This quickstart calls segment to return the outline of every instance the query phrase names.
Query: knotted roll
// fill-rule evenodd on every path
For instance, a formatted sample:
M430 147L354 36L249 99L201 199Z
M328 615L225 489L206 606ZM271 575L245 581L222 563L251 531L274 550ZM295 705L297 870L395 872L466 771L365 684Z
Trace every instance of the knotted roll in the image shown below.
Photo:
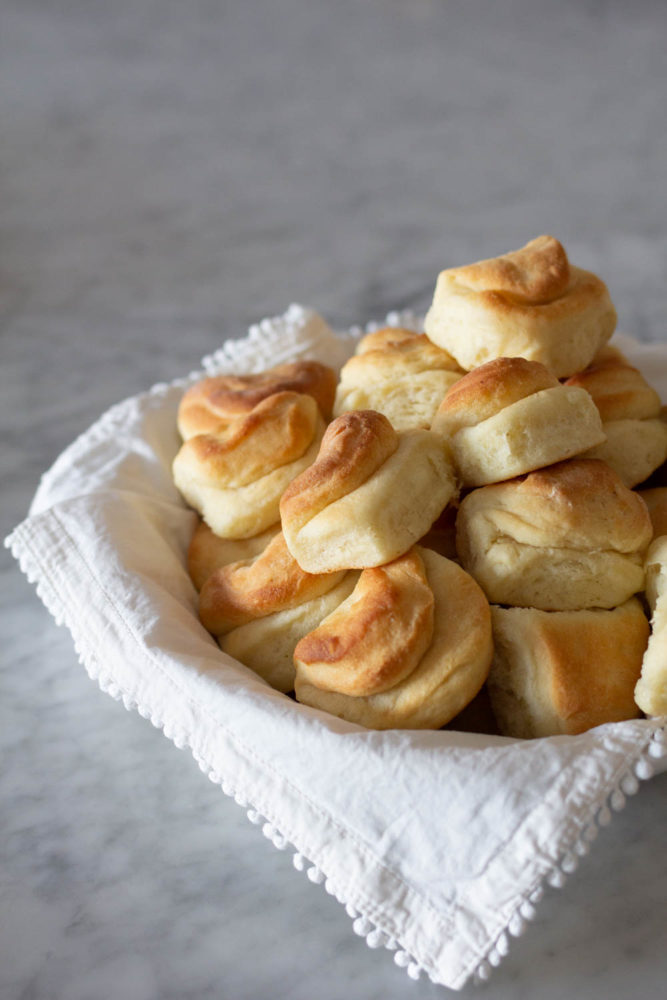
M585 368L613 333L616 323L616 313L605 284L593 274L570 265L564 247L552 236L540 236L519 250L494 258L440 272L437 282L433 302L424 322L425 332L433 342L451 353L462 368L470 370L497 357L519 356L542 363L558 377L565 377Z
M640 709L648 715L667 715L667 535L660 535L651 543L645 560L646 580L646 596L651 612L651 634L641 668L641 675L635 690L635 700Z
M295 692L298 701L370 728L440 728L473 699L486 679L492 654L489 604L474 580L457 565L434 552L417 547L385 566L363 570L351 595L313 631L297 644L294 655L296 669Z
M311 396L290 392L280 392L263 400L248 413L233 419L216 432L199 434L184 442L173 463L174 480L187 502L198 511L216 534L228 538L248 538L264 531L279 520L279 499L287 485L315 460L324 430L324 422L316 402Z
M667 422L660 418L661 400L657 393L647 382L641 373L615 348L608 346L602 349L587 369L567 380L566 386L581 387L590 394L600 414L606 441L587 451L587 457L603 459L617 472L626 485L632 487L642 482L667 459Z
M346 411L369 409L383 413L397 431L429 427L439 404L448 388L461 377L462 372L452 357L445 351L433 344L426 336L391 328L367 335L359 346L363 348L342 367L334 405L334 415L338 416Z
M200 595L199 614L202 624L217 637L223 650L262 676L274 687L284 692L292 690L294 681L293 651L299 639L314 628L349 595L359 574L354 573L310 574L302 570L287 550L282 532L278 532L256 557L225 565L211 574L203 584Z
M634 597L613 610L541 611L530 608L492 608L494 655L487 685L496 721L503 736L530 738L580 733L601 724L635 718L638 714L633 695L649 633L648 623L639 601Z
M237 375L225 374L204 379L194 385L185 392L179 406L177 421L179 431L184 441L198 434L219 432L221 428L248 414L263 400L277 393L289 391L312 396L316 401L325 420L330 420L336 386L336 375L332 369L318 362L304 360L279 365L258 374Z
M477 486L505 480L578 454L605 440L600 416L590 396L582 387L562 385L542 364L517 357L502 357L486 363L467 374L451 387L442 401L433 420L432 430L449 444L460 481L465 486Z
M473 490L462 501L457 519L457 549L463 566L476 579L492 603L530 607L546 610L573 610L616 607L644 588L643 556L653 534L647 508L640 496L627 488L605 462L588 459L572 459L510 481Z
M287 487L280 502L281 523L289 550L303 568L312 573L332 572L341 569L379 566L404 553L425 533L456 492L453 470L438 438L428 430L417 430L398 435L384 415L373 411L351 411L335 419L326 430L316 462Z
M279 522L258 535L245 539L227 539L217 536L202 519L198 521L189 546L187 560L188 572L198 592L211 574L220 568L231 563L250 559L260 554L280 529Z

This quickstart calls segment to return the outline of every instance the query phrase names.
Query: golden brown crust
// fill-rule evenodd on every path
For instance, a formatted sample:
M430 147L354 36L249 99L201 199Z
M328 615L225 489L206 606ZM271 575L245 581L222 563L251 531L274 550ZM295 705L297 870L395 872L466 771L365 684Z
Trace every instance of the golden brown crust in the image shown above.
M290 391L312 396L316 401L325 419L330 419L336 387L336 376L332 368L315 361L298 361L280 365L259 374L213 376L198 382L186 391L180 403L178 414L178 424L182 437L186 439L196 434L212 432L233 420L250 412L264 399L279 392Z
M564 384L579 386L585 389L591 396L604 422L626 419L645 419L659 416L661 405L659 395L647 382L642 374L617 350L608 346L598 353L589 367L583 371L570 377Z
M394 342L389 342L377 347L367 347L363 352L355 354L346 362L341 371L341 383L352 384L368 379L396 378L431 370L462 371L449 353L431 342L425 334L420 334Z
M604 548L626 553L645 549L651 537L651 525L646 506L639 495L628 489L606 463L591 459L575 459L555 464L506 483L483 488L494 493L499 513L515 514L516 538L530 545L565 545L572 548Z
M417 551L413 550L384 566L363 571L351 596L315 630L300 641L295 650L295 660L305 680L323 690L335 691L352 696L366 696L388 690L413 671L430 644L432 636L434 599L425 574L423 563Z
M362 485L398 447L398 436L386 417L374 411L359 410L342 414L329 425L324 434L316 461L288 486L279 502L282 525L298 526L336 500Z
M638 600L634 598L613 610L541 611L529 608L492 608L495 650L488 686L495 716L504 735L527 738L580 733L600 724L635 718L638 714L633 695L649 633L648 623Z
M462 427L478 424L516 402L544 389L553 388L559 385L558 379L541 364L518 357L505 357L492 360L466 374L449 389L438 410L432 428L437 433L454 434Z
M279 522L258 535L244 539L233 539L223 538L215 534L204 520L199 520L190 542L187 559L188 571L197 590L201 590L203 585L211 574L221 567L240 560L250 559L262 552L270 541L280 530Z
M362 354L369 350L383 349L389 347L393 347L405 341L412 342L421 335L410 329L397 327L384 327L371 333L367 334L359 340L355 353Z
M342 579L343 573L314 575L304 572L289 553L281 531L268 544L262 553L255 559L236 562L220 568L209 577L202 588L200 596L199 615L203 625L214 634L221 635L254 619L296 606L321 595L334 587Z
M644 588L643 555L652 534L647 508L640 496L628 489L606 463L584 458L556 464L524 477L472 491L462 502L457 520L457 549L463 566L476 578L492 603L565 611L596 607L613 608Z
M492 294L498 293L517 303L525 302L530 305L550 303L564 295L570 283L570 266L563 246L553 236L543 235L534 239L518 250L493 258L484 260L449 270L459 283L475 291Z
M596 352L612 335L616 322L616 313L605 285L596 275L568 264L564 249L553 237L543 235L518 251L473 264L444 270L438 277L432 305L424 321L425 332L436 344L449 351L464 369L470 370L494 358L505 356L519 356L545 364L558 377L566 377L587 367Z
M248 413L232 420L220 434L199 434L185 441L179 453L179 462L200 482L222 487L237 487L247 485L273 469L286 465L303 455L313 440L318 422L318 407L311 396L291 392L282 392L267 397Z
M434 599L433 630L430 644L413 670L387 690L364 696L354 696L331 690L323 690L308 681L296 657L295 693L298 701L326 710L339 717L375 729L404 728L439 728L461 711L480 690L488 674L492 653L490 611L488 603L476 582L457 565L431 551L417 548Z

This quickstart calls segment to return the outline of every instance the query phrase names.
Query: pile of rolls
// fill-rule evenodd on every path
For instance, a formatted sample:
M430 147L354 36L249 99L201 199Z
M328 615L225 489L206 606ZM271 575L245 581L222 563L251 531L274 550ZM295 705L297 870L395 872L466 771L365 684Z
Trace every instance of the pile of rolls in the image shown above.
M521 739L581 732L604 723L667 712L667 488L652 485L667 461L667 426L657 392L610 342L617 318L604 282L570 263L560 242L543 235L514 253L441 272L422 332L389 327L367 334L339 373L316 361L295 361L256 375L209 377L184 392L177 420L183 443L172 466L177 487L200 516L188 553L188 569L199 594L199 618L225 651L297 701L371 729L471 727Z

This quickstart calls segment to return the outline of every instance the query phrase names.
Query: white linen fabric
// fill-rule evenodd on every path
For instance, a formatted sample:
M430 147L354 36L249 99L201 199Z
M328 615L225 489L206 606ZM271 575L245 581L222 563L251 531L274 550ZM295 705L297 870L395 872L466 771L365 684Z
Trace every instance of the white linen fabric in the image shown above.
M610 806L619 809L667 753L665 718L605 725L579 736L522 741L450 731L372 732L294 702L222 652L197 620L197 596L185 567L185 552L196 520L172 482L171 463L179 445L175 417L182 390L202 371L171 385L161 385L115 406L63 453L42 480L27 519L6 540L56 620L68 625L85 668L102 688L161 727L178 746L188 746L204 771L244 806L278 847L295 849L295 864L347 906L356 930L373 947L386 946L414 979L424 972L435 982L457 989L475 975L484 979L508 950L508 935L518 934L532 914L545 882L559 886L595 835L597 822L608 822ZM255 371L295 357L313 357L338 366L353 352L354 337L334 334L311 312L295 305L282 317L264 322L241 341L231 341L202 363L206 373ZM651 382L667 399L667 357L663 348L621 344L648 373ZM415 316L394 313L387 320L395 325L415 325Z

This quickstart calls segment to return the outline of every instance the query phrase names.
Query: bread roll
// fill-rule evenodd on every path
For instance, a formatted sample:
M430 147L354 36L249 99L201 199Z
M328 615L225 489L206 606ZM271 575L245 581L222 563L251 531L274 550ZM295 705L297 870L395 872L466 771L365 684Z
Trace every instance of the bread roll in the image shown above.
M335 417L350 410L370 409L383 413L397 431L429 427L439 404L449 387L461 377L462 372L452 357L434 344L423 334L404 335L397 342L379 336L389 331L378 331L367 336L365 349L351 358L342 368L334 406ZM371 342L382 346L367 346L371 337L379 339Z
M443 271L438 277L432 305L425 319L424 330L434 343L451 353L462 368L470 370L495 358L518 356L543 363L559 378L571 375L587 366L595 354L610 338L616 326L616 313L604 283L593 274L570 265L563 246L551 236L540 236L519 250L498 257Z
M201 590L199 608L200 619L207 630L218 637L250 621L300 605L333 589L342 579L344 572L313 575L302 570L287 549L282 532L278 532L255 558L238 561L221 567L208 577Z
M279 522L258 535L245 539L225 539L217 536L201 518L195 529L188 549L187 564L190 576L197 590L201 590L203 585L212 573L223 566L242 560L248 560L260 554L280 529Z
M446 441L451 449L459 480L463 486L477 486L502 481L581 453L605 440L600 417L590 396L583 388L564 386L541 364L518 357L510 358L502 357L489 362L471 371L450 388L440 405L433 421L432 430Z
M295 693L298 701L373 729L406 728L439 728L460 712L477 694L487 675L492 653L489 606L479 587L457 564L418 546L387 565L362 571L354 591L321 625L297 644L294 656L296 668Z
M583 388L590 394L600 414L606 440L586 452L587 457L603 459L616 471L626 485L631 487L643 482L667 459L667 422L661 418L661 402L657 393L647 382L641 373L615 348L608 346L598 353L590 366L582 372L569 378L564 385Z
M257 673L275 689L284 693L292 691L294 687L295 671L293 660L294 650L299 640L312 631L350 595L358 579L360 573L352 571L343 575L342 579L330 590L301 604L257 618L222 635L218 641L222 650Z
M502 735L520 738L528 738L578 734L601 724L635 718L638 714L633 695L648 637L648 623L639 601L633 597L619 607L609 610L592 610L549 612L526 608L492 608L494 655L487 685L495 717Z
M327 428L317 460L288 486L280 502L281 521L288 548L301 567L311 573L325 573L343 569L379 566L402 555L424 534L455 494L453 470L438 438L426 429L397 434L385 416L373 411L353 411L336 418Z
M289 392L282 392L265 398L247 414L233 419L221 432L198 434L184 442L173 463L174 480L187 502L198 511L216 534L226 538L248 538L263 532L279 520L279 500L287 485L315 460L324 430L324 422L316 402L311 396Z
M316 401L325 420L330 420L336 385L336 375L332 369L316 361L302 360L279 365L258 374L237 375L227 374L209 377L198 382L185 392L179 406L177 421L179 432L184 440L199 434L216 432L233 421L248 414L263 400L279 392L290 391L312 396Z
M574 459L531 473L524 477L474 490L462 500L457 520L457 549L463 566L478 581L492 603L556 610L616 607L644 588L643 557L652 535L650 519L642 498L625 487L605 462L587 459Z
M635 690L635 700L640 709L648 715L667 715L667 535L661 535L654 539L649 549L645 560L646 578L646 596L651 612L651 634L641 668L641 675Z

